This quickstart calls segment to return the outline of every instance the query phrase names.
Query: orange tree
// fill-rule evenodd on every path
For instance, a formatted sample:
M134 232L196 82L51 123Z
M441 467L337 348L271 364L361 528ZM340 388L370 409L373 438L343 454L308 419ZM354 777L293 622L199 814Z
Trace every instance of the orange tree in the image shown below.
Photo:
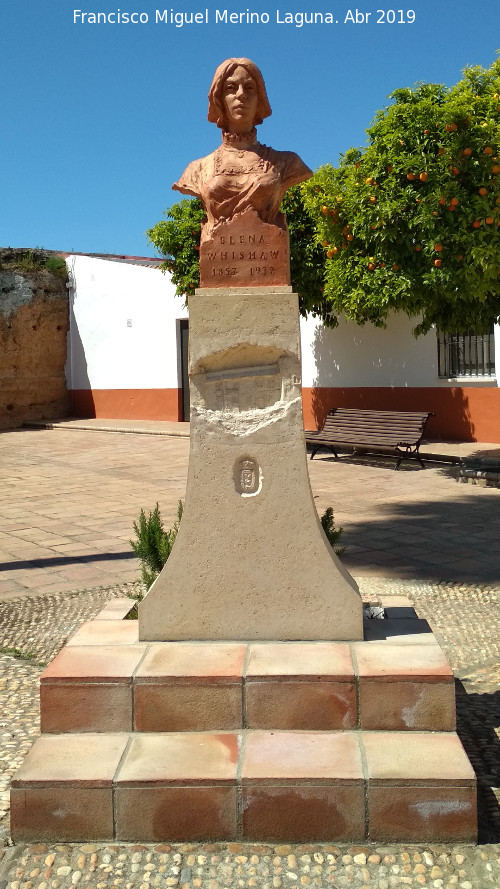
M366 148L348 150L337 167L323 166L301 188L306 207L315 220L317 242L325 252L324 301L332 321L338 312L359 323L371 322L382 327L391 311L401 311L416 319L415 334L427 332L433 324L444 331L487 328L500 314L500 58L488 69L473 67L466 69L462 80L453 89L431 83L394 91L391 105L377 114L369 132Z

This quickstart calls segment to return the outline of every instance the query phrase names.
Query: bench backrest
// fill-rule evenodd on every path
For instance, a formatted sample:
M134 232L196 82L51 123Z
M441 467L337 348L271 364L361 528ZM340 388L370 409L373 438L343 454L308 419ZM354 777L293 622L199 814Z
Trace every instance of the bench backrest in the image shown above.
M334 436L338 434L347 434L360 441L374 437L381 438L388 436L392 442L394 439L414 444L420 441L428 418L433 413L429 412L383 411L342 408L334 408L328 412L322 432Z

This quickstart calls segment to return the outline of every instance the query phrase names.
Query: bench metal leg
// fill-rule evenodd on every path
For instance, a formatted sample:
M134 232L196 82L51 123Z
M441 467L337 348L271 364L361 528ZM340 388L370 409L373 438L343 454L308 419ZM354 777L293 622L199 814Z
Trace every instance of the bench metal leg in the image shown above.
M395 470L398 470L401 463L405 458L410 459L414 457L417 459L420 464L421 468L425 469L426 468L418 449L418 448L412 450L412 448L408 447L405 452L402 452L400 448L396 449L396 453L398 457L395 468Z

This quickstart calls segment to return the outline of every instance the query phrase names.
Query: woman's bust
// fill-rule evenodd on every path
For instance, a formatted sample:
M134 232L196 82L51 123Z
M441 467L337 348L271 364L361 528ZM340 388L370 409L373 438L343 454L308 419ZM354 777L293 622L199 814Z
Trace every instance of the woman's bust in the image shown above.
M263 222L285 228L285 222L278 208L288 188L311 177L312 172L295 153L274 150L257 142L255 129L271 112L261 72L253 62L244 58L232 58L222 63L216 70L209 94L208 120L222 129L222 145L211 154L190 164L173 188L184 194L193 195L201 200L208 215L202 237L210 237L218 223L227 222L237 215L252 209Z

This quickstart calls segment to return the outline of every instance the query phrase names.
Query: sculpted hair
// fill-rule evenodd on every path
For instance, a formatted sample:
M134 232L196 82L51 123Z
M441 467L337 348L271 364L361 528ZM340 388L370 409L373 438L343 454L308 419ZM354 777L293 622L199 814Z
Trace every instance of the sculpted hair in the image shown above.
M215 72L208 96L209 101L208 114L208 120L216 124L222 130L226 125L223 98L223 86L225 81L234 71L238 67L243 67L253 79L256 84L258 99L254 125L262 124L264 118L270 116L272 112L267 96L264 80L258 67L250 60L246 58L230 58L219 65Z

